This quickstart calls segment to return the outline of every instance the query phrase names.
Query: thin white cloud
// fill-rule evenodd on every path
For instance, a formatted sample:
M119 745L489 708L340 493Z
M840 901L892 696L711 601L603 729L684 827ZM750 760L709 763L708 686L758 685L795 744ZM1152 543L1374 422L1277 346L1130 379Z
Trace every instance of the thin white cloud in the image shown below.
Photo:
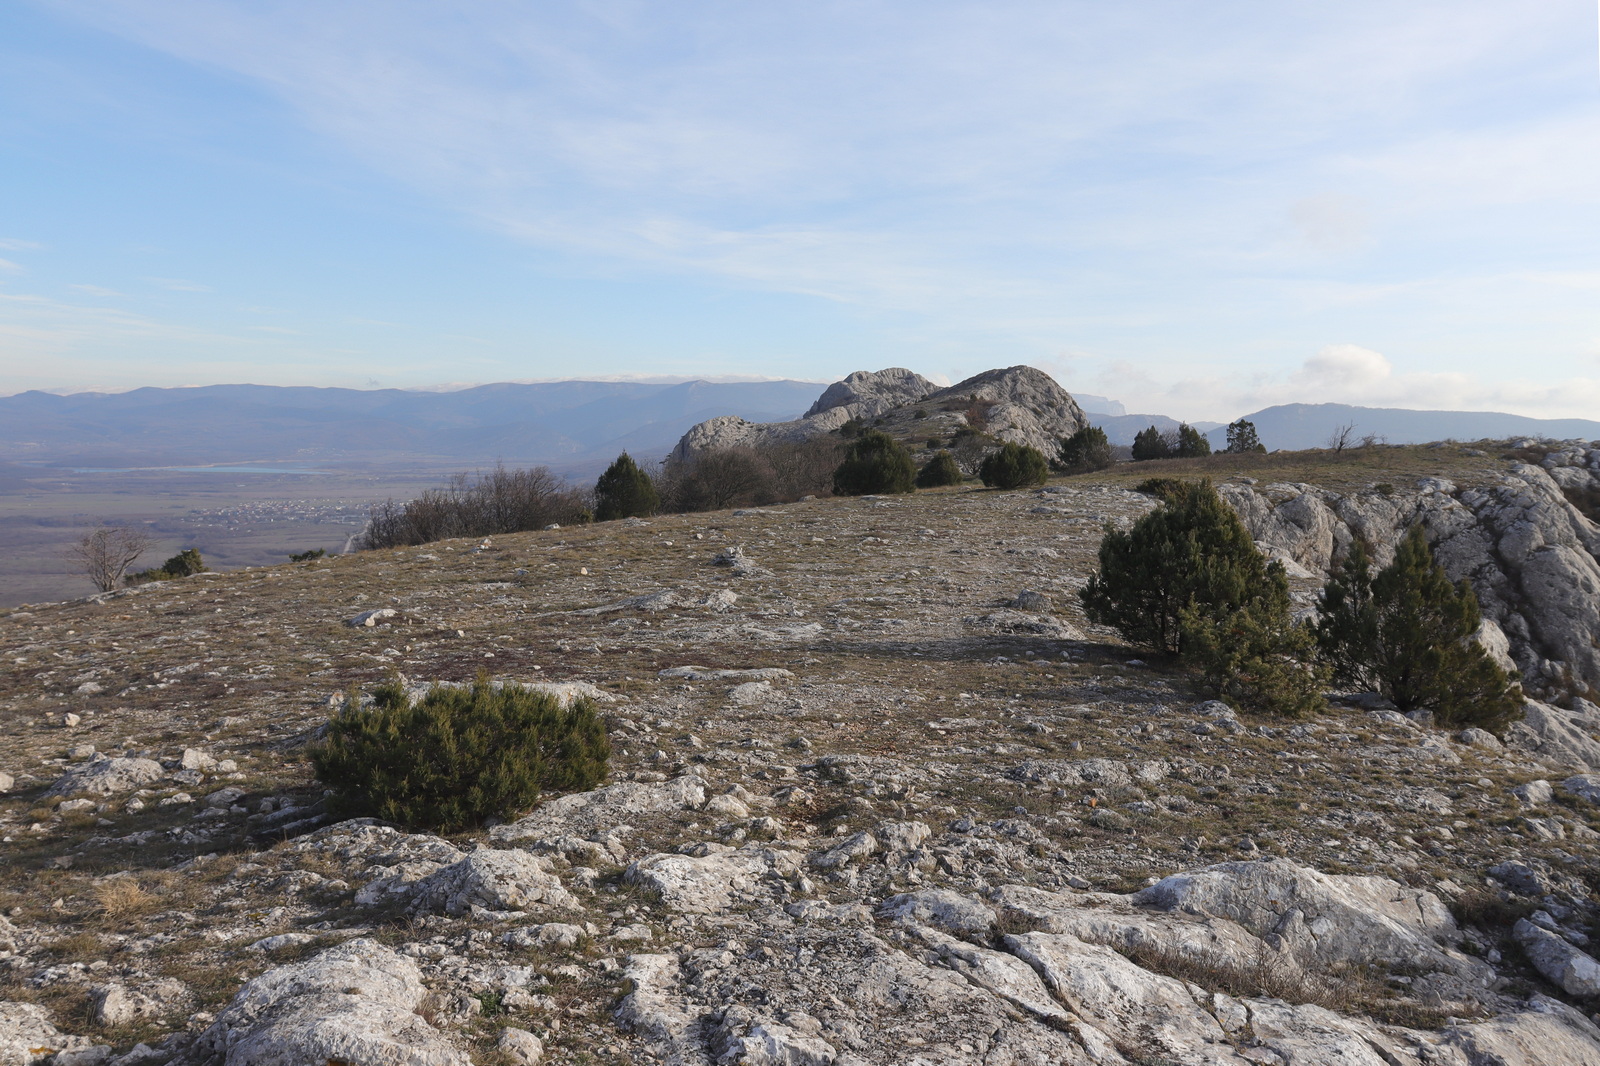
M17 263L4 259L0 259L0 272L13 273L20 273L25 269Z
M213 291L210 286L182 279L158 277L146 277L145 280L171 291L184 292L208 292Z
M125 294L115 290L91 284L71 284L67 288L87 295L105 298L125 298Z
M44 245L37 242L13 238L0 238L0 249L13 251L36 250L42 250Z
M290 328L265 325L254 325L246 327L250 331L278 334L283 335L300 335L301 331Z

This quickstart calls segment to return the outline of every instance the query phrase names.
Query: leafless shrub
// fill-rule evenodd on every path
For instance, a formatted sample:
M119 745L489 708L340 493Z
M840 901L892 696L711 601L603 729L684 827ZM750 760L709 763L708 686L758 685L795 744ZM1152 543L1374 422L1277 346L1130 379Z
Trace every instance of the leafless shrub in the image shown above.
M360 544L366 548L388 548L421 544L454 537L488 536L541 528L552 523L566 525L585 521L590 513L586 493L570 485L545 466L511 470L499 465L489 472L473 474L459 473L441 488L427 490L412 501L398 502L392 499L373 506Z
M1331 431L1324 446L1336 454L1342 453L1356 444L1355 429L1353 424L1347 423L1336 427Z
M70 555L81 562L87 575L102 593L120 587L131 564L150 547L151 539L145 532L126 527L103 527L86 534L68 549Z
M843 457L844 441L830 435L801 441L705 450L686 460L669 458L654 477L664 510L684 512L714 510L796 500L805 495L830 495L832 474Z
M99 907L102 916L115 921L146 913L154 909L159 902L159 897L148 890L131 876L119 876L101 881L95 885L92 894Z

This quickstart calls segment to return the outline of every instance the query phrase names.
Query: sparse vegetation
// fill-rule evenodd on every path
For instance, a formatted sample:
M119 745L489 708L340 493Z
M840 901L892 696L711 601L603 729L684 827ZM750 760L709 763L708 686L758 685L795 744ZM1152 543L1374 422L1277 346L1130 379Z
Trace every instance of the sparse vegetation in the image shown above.
M325 557L327 553L325 549L319 548L296 553L291 553L287 556L291 562L306 562Z
M357 692L329 722L327 737L311 754L317 777L335 792L334 805L350 816L373 816L411 827L456 830L481 825L486 818L514 816L529 810L544 793L594 788L605 776L611 748L603 722L592 703L578 698L565 708L550 694L510 684L495 685L482 675L469 687L435 687L414 702L400 683L392 682L375 689L371 707L363 707Z
M499 466L487 473L455 475L446 486L424 492L416 498L400 504L391 499L372 508L360 542L364 548L375 549L417 545L453 537L481 537L543 528L551 524L568 525L585 523L593 517L586 494L569 485L547 467L512 470Z

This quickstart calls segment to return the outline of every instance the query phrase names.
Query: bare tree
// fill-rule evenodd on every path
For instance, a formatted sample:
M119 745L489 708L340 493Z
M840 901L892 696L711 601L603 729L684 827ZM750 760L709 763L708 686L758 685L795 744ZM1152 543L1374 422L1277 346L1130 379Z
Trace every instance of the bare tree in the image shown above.
M142 531L125 527L103 527L86 534L69 548L70 555L81 562L88 576L100 591L104 592L120 587L131 564L151 546L150 537Z
M1355 445L1356 439L1353 424L1347 423L1335 428L1327 438L1326 447L1336 454L1341 453Z

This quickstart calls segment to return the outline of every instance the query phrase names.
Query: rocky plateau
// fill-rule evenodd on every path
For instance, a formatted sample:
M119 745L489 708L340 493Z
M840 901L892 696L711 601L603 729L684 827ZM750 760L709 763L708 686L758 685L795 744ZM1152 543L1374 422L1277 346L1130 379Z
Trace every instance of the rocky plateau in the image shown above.
M963 487L908 496L822 499L730 512L662 516L192 577L0 614L0 1066L682 1064L1526 1066L1600 1064L1600 530L1579 506L1600 487L1600 445L1509 443L1217 457L1056 480L1036 492ZM1480 637L1522 675L1529 696L1525 721L1505 737L1438 729L1363 693L1335 696L1327 714L1303 721L1242 716L1085 620L1077 600L1106 527L1128 525L1156 505L1132 487L1147 475L1213 477L1308 607L1342 546L1361 537L1379 556L1415 521L1436 541L1441 562L1477 588L1490 624ZM605 785L453 837L365 820L334 820L306 748L347 694L400 674L412 686L496 677L604 708L615 751ZM967 418L973 395L992 434L1007 440L1061 433L1083 413L1027 374L998 371L941 391L906 371L854 376L832 387L800 424L698 426L684 442L745 440L801 424Z

